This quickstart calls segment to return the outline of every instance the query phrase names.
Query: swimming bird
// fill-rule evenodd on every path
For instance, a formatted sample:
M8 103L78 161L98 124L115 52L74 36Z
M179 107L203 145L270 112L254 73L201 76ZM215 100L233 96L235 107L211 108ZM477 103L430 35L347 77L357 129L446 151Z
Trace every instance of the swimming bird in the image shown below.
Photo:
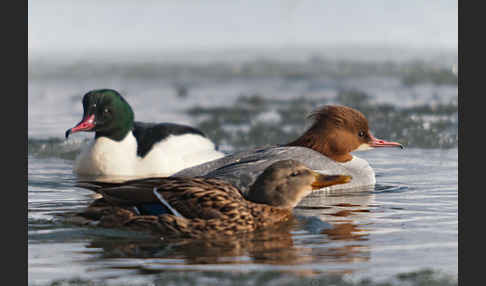
M349 154L354 151L371 149L381 147L403 147L400 143L387 141L375 138L370 131L366 117L358 110L346 106L336 105L326 105L312 113L309 117L313 119L313 123L305 133L293 141L283 145L279 145L255 148L250 150L231 154L224 157L182 170L172 176L189 177L201 176L207 178L217 178L222 179L234 185L245 194L249 191L249 188L263 170L276 161L290 159L298 160L314 170L330 173L351 175L354 179L348 184L330 187L326 190L341 189L373 185L376 181L374 171L365 159Z
M213 142L205 136L204 132L189 126L171 123L146 123L134 121L134 112L128 103L116 90L108 89L99 89L90 91L84 95L82 102L84 111L82 120L74 127L67 130L65 134L67 140L70 134L82 131L95 132L94 138L81 152L76 159L73 168L75 174L101 176L105 175L126 176L147 176L152 175L167 176L185 168L200 164L204 162L223 157L223 153L216 150Z
M325 175L313 171L298 161L292 160L283 160L272 164L262 172L251 187L245 199L237 188L227 182L217 179L167 177L163 178L148 178L128 181L123 183L111 183L95 181L81 181L76 185L102 194L102 202L96 201L84 212L79 215L95 221L102 227L122 227L138 230L148 230L160 234L193 237L202 237L229 236L269 227L288 220L292 215L292 209L313 190L327 186L349 182L351 176L339 175Z

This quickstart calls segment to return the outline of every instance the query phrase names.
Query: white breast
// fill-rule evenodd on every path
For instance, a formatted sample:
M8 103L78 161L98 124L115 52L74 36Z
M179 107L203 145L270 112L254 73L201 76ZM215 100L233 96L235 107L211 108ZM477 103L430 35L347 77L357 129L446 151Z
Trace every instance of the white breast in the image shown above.
M350 162L342 163L340 164L349 170L351 176L353 176L356 185L363 186L374 185L376 182L375 173L374 171L367 161L356 156L353 156L353 158Z
M155 144L150 152L143 158L137 156L137 142L131 131L122 141L118 142L105 137L101 137L93 141L82 150L75 162L73 170L77 175L114 176L169 176L180 170L224 156L224 154L215 150L214 145L210 140L199 135L189 134L175 136L171 135L164 140Z
M223 152L216 151L213 143L208 139L199 135L193 134L185 134L183 135L171 135L164 140L154 145L152 149L143 159L137 170L139 174L152 174L155 170L157 174L162 174L165 176L169 176L183 169L204 163L205 162L220 158L224 156Z
M346 175L352 175L352 181L343 185L336 185L325 188L322 189L327 190L343 189L359 187L374 185L376 183L375 172L366 160L360 158L353 155L353 159L348 162L342 163L337 163L347 170Z
M95 140L92 140L81 152L76 159L74 166L74 173L81 175L134 175L137 158L136 159L137 144L136 140L131 131L122 141L118 142L105 137L101 137Z

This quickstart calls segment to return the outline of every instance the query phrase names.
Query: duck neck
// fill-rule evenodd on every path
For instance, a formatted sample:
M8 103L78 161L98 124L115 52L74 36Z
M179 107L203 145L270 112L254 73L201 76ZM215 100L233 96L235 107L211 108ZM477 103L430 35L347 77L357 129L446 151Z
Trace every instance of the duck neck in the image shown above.
M123 128L118 128L113 130L107 131L96 131L95 135L95 139L97 139L101 137L106 137L115 141L119 142L123 140L132 129L132 127L121 127Z
M312 126L305 133L295 140L291 142L286 144L285 146L297 146L306 147L318 152L335 161L343 163L352 160L353 156L349 152L341 151L341 152L335 147L333 143L335 141L332 135L324 128L320 128L316 126Z

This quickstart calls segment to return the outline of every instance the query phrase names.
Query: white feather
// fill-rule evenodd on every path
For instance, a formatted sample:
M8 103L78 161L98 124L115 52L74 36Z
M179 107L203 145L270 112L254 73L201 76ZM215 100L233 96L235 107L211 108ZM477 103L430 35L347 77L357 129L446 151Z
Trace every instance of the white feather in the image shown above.
M131 131L122 141L118 142L105 137L101 137L93 141L84 148L76 159L73 170L75 174L82 175L109 176L169 176L183 169L190 167L209 161L223 157L223 153L215 150L214 145L208 138L195 134L171 135L159 143L154 144L151 151L143 158L137 156L137 141Z
M320 190L332 190L357 187L374 185L376 182L375 173L373 169L366 160L363 159L353 155L353 159L347 162L338 164L347 170L342 174L350 175L352 178L350 182L343 185L341 184L323 188ZM324 174L329 174L329 170L315 170ZM335 171L330 173L336 173Z
M374 148L370 146L370 145L366 143L362 143L356 150L353 151L361 151L374 149Z
M166 206L173 214L174 215L179 217L183 217L180 213L170 206L170 205L163 197L163 195L157 192L157 188L155 187L154 186L153 191L154 195L158 198L160 202Z

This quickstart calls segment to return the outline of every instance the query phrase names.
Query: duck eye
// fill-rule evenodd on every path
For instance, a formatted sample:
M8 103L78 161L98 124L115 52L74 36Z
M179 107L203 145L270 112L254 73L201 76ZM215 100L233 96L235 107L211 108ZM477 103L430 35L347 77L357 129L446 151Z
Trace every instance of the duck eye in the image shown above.
M360 131L358 134L359 137L364 137L365 135L364 131Z
M295 173L294 171L291 175L292 177L297 176L301 173L297 171Z

